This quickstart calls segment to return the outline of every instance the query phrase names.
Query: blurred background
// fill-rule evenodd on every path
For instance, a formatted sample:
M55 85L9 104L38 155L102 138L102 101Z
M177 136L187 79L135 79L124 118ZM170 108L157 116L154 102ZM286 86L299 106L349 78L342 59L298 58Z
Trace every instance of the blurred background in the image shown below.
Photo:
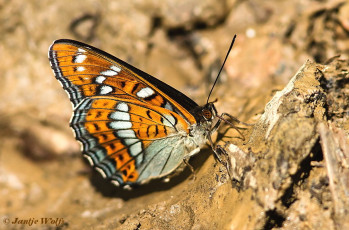
M155 182L134 191L126 191L115 188L106 183L82 161L79 144L75 140L69 125L72 109L68 97L53 74L47 56L48 48L55 39L68 38L91 44L139 68L178 89L200 104L205 103L210 89L233 37L237 35L236 41L211 99L219 98L216 106L219 112L227 112L243 121L248 121L262 112L266 103L276 91L282 89L306 60L322 63L339 54L346 60L349 55L349 1L306 0L286 1L272 0L268 1L254 0L179 0L92 1L37 1L1 0L0 5L0 210L0 219L8 218L12 221L16 218L64 218L62 229L74 229L82 227L131 229L141 225L145 229L155 226L160 229L181 229L191 226L198 229L215 227L225 228L233 221L215 210L230 212L233 207L224 204L237 192L217 186L217 176L220 172L209 147L193 160L199 177L192 183L188 178L191 172L186 172L186 177L168 185ZM203 197L209 196L213 191L200 190L200 186L212 186L220 195L214 203L203 203ZM53 222L48 225L36 225L34 229L53 229L57 226ZM188 211L179 210L178 202L187 203ZM6 225L0 222L0 227L18 229L20 225ZM153 215L154 210L164 210L160 215ZM192 219L188 213L197 217Z

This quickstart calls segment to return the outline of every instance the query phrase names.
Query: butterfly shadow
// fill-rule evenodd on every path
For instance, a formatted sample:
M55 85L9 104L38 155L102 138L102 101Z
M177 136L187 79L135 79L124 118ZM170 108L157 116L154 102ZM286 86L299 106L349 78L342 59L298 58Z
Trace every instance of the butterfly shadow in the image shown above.
M213 152L208 148L203 148L198 154L192 157L189 161L190 166L193 168L193 173L190 168L184 164L184 169L178 173L178 171L171 175L169 180L167 183L164 178L158 179L154 179L147 183L142 185L133 186L131 190L118 187L114 185L107 180L102 177L99 173L93 170L90 176L90 181L91 185L95 188L97 192L101 193L104 197L118 198L122 198L123 200L127 200L150 194L154 192L164 191L169 190L174 187L182 183L186 180L196 181L196 174L198 174L201 168L204 163Z

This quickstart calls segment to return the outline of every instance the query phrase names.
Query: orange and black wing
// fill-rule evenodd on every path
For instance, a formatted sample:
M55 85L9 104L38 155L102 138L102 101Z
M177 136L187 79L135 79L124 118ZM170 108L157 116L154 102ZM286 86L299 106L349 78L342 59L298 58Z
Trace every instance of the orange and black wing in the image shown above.
M77 138L82 144L84 155L89 161L103 176L120 185L141 183L153 178L165 176L177 168L182 162L183 157L191 150L184 146L191 127L196 124L196 119L190 111L198 106L195 102L180 92L146 73L99 49L76 41L66 39L54 41L49 50L49 60L56 77L61 83L63 87L68 94L74 108L74 113L71 121L71 125Z

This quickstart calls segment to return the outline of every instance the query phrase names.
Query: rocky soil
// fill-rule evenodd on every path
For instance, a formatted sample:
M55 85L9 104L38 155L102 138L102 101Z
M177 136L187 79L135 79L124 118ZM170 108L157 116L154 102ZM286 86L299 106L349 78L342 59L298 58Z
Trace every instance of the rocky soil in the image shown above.
M233 0L141 1L66 1L14 1L0 1L0 229L273 229L349 229L349 57L349 1L308 0L284 1ZM105 50L180 90L200 104L204 103L232 39L236 33L237 38L220 79L213 92L212 100L217 99L216 107L220 113L226 112L251 125L239 125L244 138L233 129L223 126L214 137L216 144L222 146L219 163L209 145L190 160L194 174L187 168L167 182L159 179L130 191L118 188L107 182L82 159L79 145L69 127L72 110L68 97L54 77L47 56L48 47L55 39L68 38L82 41Z

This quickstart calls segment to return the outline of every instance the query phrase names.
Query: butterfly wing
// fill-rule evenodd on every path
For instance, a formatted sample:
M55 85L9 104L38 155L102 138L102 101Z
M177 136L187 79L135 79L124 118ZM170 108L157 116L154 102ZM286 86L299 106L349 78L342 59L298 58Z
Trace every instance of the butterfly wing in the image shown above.
M196 124L196 119L189 111L199 105L178 91L164 83L138 69L92 46L71 40L56 40L49 49L49 58L56 77L61 83L69 96L74 108L74 112L71 123L77 139L82 143L83 153L94 167L105 177L110 179L116 184L132 184L145 182L152 178L162 177L170 173L180 165L185 156L198 147L197 141L188 143L190 128Z

